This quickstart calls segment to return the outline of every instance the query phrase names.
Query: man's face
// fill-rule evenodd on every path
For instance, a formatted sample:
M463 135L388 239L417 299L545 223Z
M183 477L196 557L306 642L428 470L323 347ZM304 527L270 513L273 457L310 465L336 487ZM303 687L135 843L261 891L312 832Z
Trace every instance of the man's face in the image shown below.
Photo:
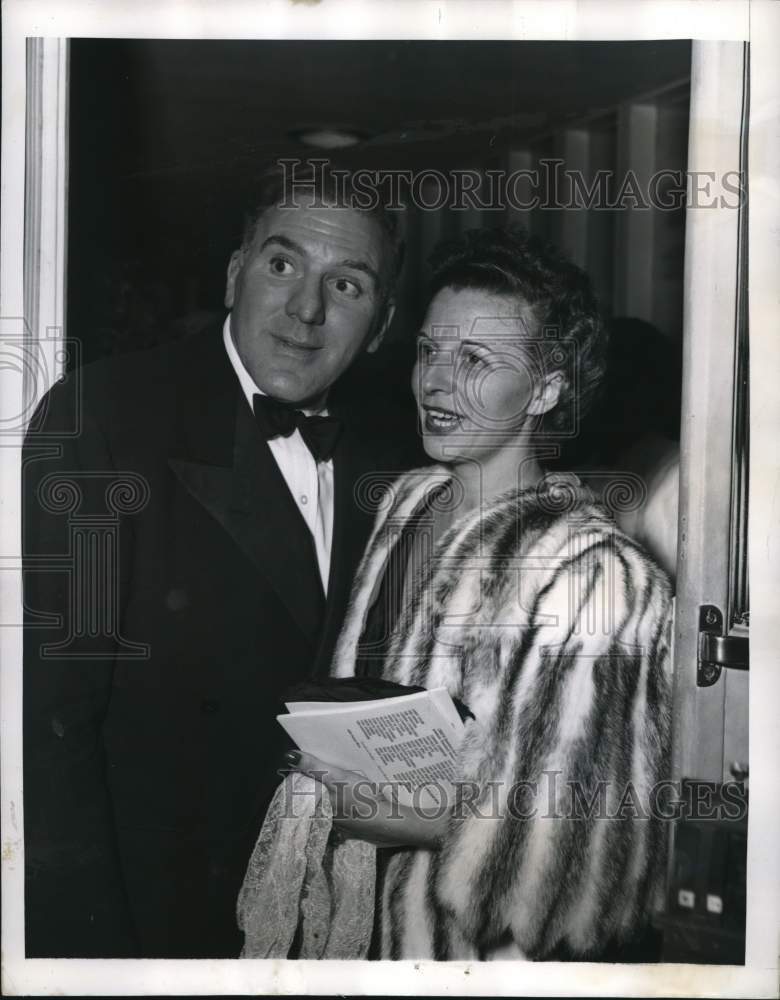
M370 216L347 209L325 206L267 210L259 221L251 245L233 254L229 263L225 302L231 312L231 331L239 355L258 387L273 398L313 407L321 406L331 385L345 371L364 347L371 352L377 348L393 312L391 307L380 330L375 326L381 305L381 279L386 273L389 248L379 223Z

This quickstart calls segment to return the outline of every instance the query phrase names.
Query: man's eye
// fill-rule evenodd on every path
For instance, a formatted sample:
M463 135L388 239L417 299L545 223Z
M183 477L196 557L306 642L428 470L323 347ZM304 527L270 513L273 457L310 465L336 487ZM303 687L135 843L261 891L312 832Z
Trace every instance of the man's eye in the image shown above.
M423 361L430 362L434 358L437 352L437 349L435 345L429 342L421 341L419 345L420 355Z
M294 273L294 268L291 262L286 258L278 256L275 256L270 259L270 269L273 274L285 276Z
M342 277L338 277L333 280L333 286L339 294L343 295L350 298L358 298L362 293L362 289L359 283L353 280Z

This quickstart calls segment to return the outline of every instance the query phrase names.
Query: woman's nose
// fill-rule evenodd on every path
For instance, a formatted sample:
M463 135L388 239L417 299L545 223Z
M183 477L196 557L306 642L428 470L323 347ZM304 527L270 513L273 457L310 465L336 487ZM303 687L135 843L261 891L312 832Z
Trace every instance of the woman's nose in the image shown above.
M433 358L422 358L420 365L420 373L421 387L424 394L431 394L436 393L451 394L453 390L454 363L447 350L438 350Z
M286 309L288 315L297 318L300 322L311 325L322 325L325 320L325 307L322 284L318 276L312 275L307 275L299 282L291 292Z

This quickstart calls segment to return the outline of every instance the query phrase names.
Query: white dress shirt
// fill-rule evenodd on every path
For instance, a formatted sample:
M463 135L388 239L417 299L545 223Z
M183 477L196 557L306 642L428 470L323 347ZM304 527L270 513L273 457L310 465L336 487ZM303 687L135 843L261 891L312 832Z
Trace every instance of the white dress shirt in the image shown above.
M268 445L295 502L313 537L323 589L327 593L333 530L333 461L317 462L304 442L297 428L289 437L278 437L268 441ZM228 357L235 371L249 406L253 411L253 395L258 394L265 395L256 385L244 365L235 346L230 327L230 313L223 326L223 336ZM327 410L317 411L322 415L327 415ZM314 411L303 410L308 416Z

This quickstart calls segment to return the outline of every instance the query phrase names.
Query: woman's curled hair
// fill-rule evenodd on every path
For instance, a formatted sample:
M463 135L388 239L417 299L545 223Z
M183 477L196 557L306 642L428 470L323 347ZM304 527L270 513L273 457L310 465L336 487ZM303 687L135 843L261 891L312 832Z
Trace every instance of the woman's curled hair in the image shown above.
M607 337L596 298L587 274L550 244L530 235L522 227L512 227L471 229L457 239L440 242L428 259L432 270L431 297L447 287L455 290L470 289L517 298L519 304L530 308L537 325L532 335L537 357L546 376L560 371L564 378L559 402L543 417L540 430L553 436L568 437L577 434L582 420L597 396L606 369Z

